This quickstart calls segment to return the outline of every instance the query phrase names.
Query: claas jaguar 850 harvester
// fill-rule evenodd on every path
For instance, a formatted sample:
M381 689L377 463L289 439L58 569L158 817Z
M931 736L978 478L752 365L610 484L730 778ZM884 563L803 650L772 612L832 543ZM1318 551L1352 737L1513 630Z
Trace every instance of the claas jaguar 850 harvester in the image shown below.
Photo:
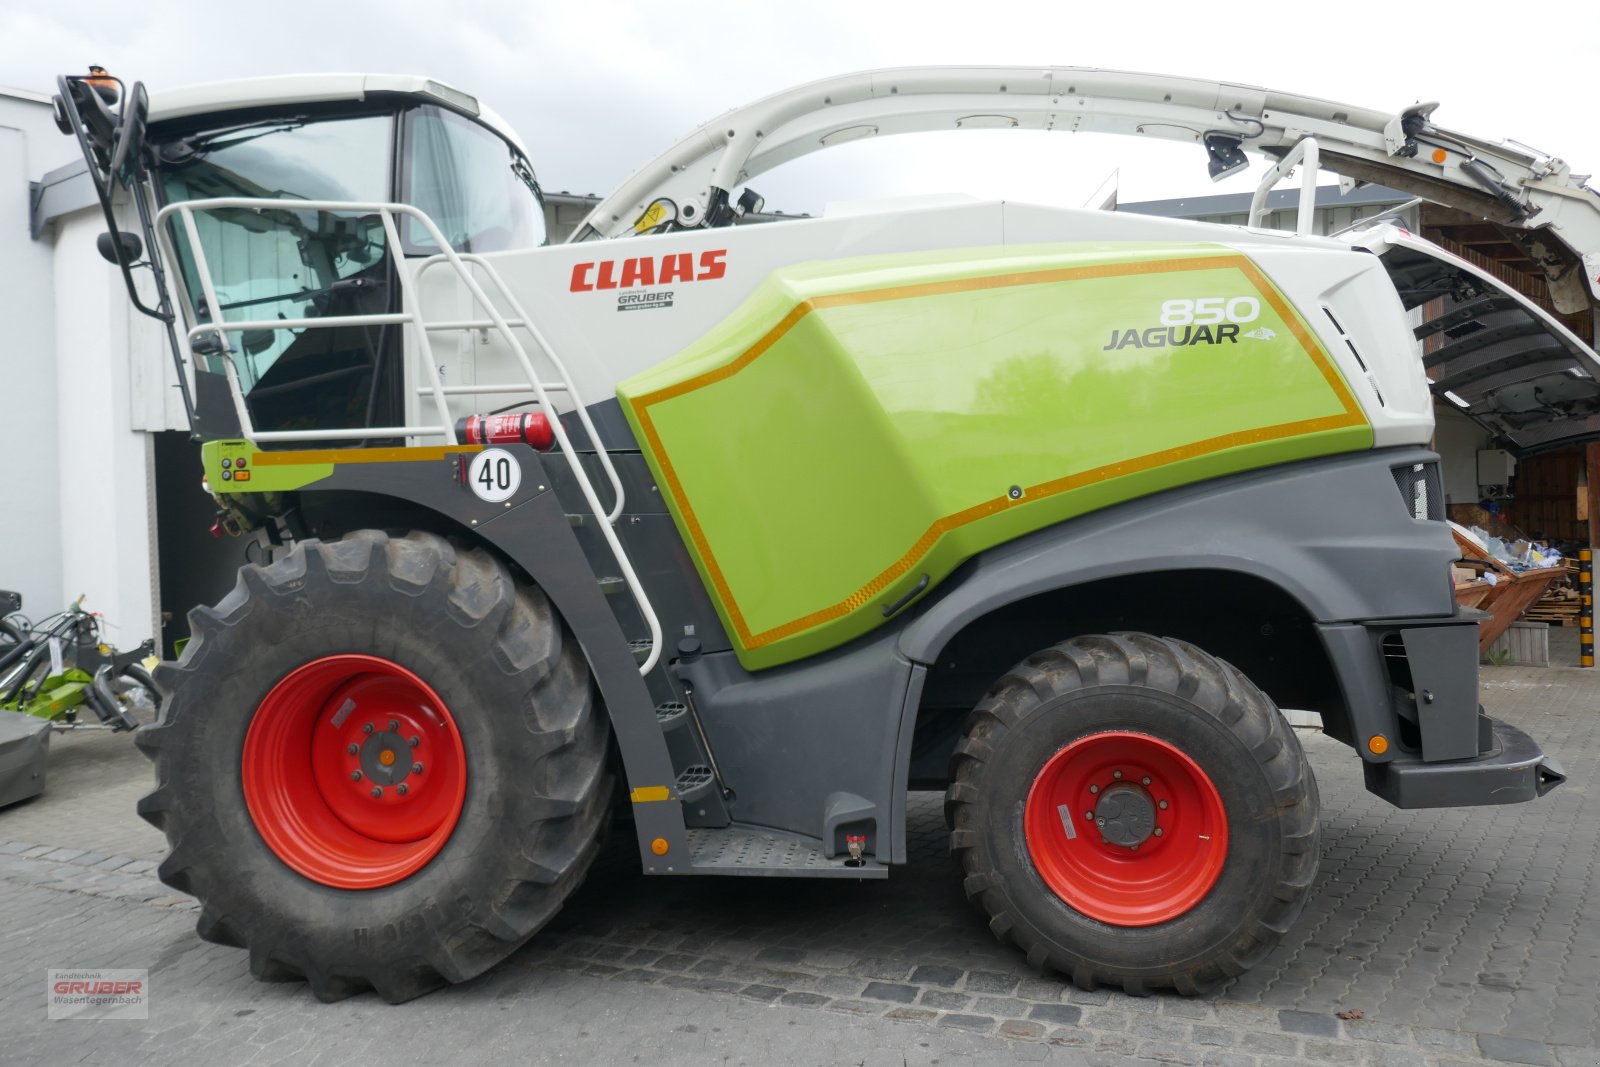
M324 1000L372 988L394 1002L482 973L544 925L585 877L609 822L634 835L645 874L878 879L906 860L908 791L945 789L950 844L969 898L1032 964L1088 986L1206 991L1264 959L1301 910L1318 868L1319 792L1284 708L1315 710L1376 793L1401 808L1531 802L1564 778L1534 740L1479 707L1477 614L1457 608L1431 406L1441 396L1522 451L1550 447L1600 432L1600 365L1584 341L1489 273L1380 217L1332 238L1311 233L1317 172L1392 185L1487 219L1538 254L1556 308L1593 307L1600 201L1558 160L1438 128L1428 104L1392 114L1227 83L1085 69L935 68L849 74L786 91L713 119L601 200L568 243L547 245L540 189L518 136L472 96L423 77L304 75L147 94L100 71L60 79L58 119L81 143L110 225L101 251L123 269L131 299L166 330L207 483L230 529L262 546L228 595L191 613L192 640L156 677L170 698L139 738L159 778L139 810L169 837L161 878L201 901L200 936L244 948L258 977L304 977ZM839 204L819 217L747 226L762 201L746 184L774 166L839 142L913 131L997 129L1120 132L1188 141L1214 176L1269 161L1248 227L954 197ZM1264 229L1267 189L1299 168L1293 229Z

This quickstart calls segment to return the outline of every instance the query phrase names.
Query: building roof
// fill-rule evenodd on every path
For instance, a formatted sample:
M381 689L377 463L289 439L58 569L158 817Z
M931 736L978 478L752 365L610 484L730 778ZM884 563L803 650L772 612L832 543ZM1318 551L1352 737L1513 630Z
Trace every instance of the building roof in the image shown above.
M10 86L0 85L0 96L34 103L49 104L51 100L50 95Z

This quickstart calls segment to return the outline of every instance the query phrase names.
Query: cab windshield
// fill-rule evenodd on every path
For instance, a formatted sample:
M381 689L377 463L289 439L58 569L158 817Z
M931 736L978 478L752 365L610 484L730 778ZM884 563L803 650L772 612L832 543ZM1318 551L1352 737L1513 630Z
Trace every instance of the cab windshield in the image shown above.
M419 106L359 114L285 113L163 138L154 133L160 192L165 203L223 197L411 203L425 211L457 251L484 252L537 246L545 241L543 208L532 172L521 155L491 130L443 108ZM377 213L216 208L193 213L222 320L267 322L389 313L397 303L382 220ZM394 424L403 420L399 326L380 324L250 330L230 335L230 359L258 429L331 429ZM180 221L174 217L169 233L197 322L208 322L207 300ZM401 239L406 256L432 255L439 250L425 228L402 216ZM200 369L223 373L222 354L203 356Z
M383 227L375 214L219 208L195 212L194 221L223 321L308 319L326 315L383 312L387 301L375 298L386 280ZM388 200L393 114L315 119L291 116L175 140L159 147L161 190L166 203L222 197L383 202ZM277 329L231 335L234 368L246 394L307 377L277 365L298 348L302 359L316 363L319 376L373 364L372 353L359 353L333 335L343 331ZM190 247L175 218L171 235L197 322L208 321L209 312ZM327 425L355 426L346 415Z
M429 105L406 112L400 199L425 211L456 250L479 253L540 246L546 239L542 201L533 173L524 158L493 132L455 113ZM437 252L436 244L423 228L408 218L402 234L408 254Z

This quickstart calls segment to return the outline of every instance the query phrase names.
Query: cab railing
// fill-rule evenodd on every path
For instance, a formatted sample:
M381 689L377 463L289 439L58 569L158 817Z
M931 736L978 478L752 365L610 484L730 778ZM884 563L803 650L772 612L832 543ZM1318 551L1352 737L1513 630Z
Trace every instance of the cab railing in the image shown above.
M458 444L448 402L450 395L529 394L546 413L553 435L650 631L650 649L639 670L646 674L659 662L662 640L660 622L615 531L625 502L623 484L563 361L494 268L480 256L456 251L429 216L411 204L228 197L181 201L161 209L154 223L170 262L178 263L169 233L171 220L177 220L193 263L203 307L193 309L196 322L186 331L189 351L214 339L243 437L254 444L374 439L388 437L442 437L448 445ZM295 319L225 320L195 215L216 210L331 212L379 216L390 251L401 301L399 312L323 316ZM248 332L398 325L409 331L415 346L417 394L429 396L438 422L413 425L324 429L259 430L254 427L235 357L234 338ZM513 355L526 380L483 385L445 386L436 371L430 332L493 329ZM445 264L473 300L475 318L427 322L422 311L418 285L422 274ZM615 503L606 509L549 396L553 393L565 394L610 483ZM397 218L411 218L439 251L423 260L409 261L403 254ZM555 373L553 380L543 380L517 332L526 333ZM475 268L511 314L506 314L474 274Z

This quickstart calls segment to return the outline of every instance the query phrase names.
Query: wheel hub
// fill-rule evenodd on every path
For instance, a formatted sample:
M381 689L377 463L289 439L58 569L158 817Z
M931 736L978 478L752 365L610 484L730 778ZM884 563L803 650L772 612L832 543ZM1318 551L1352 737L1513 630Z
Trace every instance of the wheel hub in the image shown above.
M395 733L386 732L369 737L365 743L361 745L355 761L366 778L375 784L386 787L402 784L410 775L411 761L408 756L410 749L406 741Z
M391 661L364 655L335 655L312 661L284 677L261 702L247 734L242 764L243 787L251 816L264 840L286 864L312 880L338 888L359 889L391 884L420 869L444 846L461 814L466 788L465 752L453 717L433 689L411 672Z
M1142 787L1119 783L1101 792L1094 810L1096 826L1106 844L1127 848L1135 848L1150 839L1156 827L1156 803Z
M1209 775L1181 749L1155 736L1131 731L1108 731L1077 738L1055 753L1038 772L1024 804L1023 827L1028 854L1042 882L1066 904L1088 917L1111 925L1137 927L1168 922L1200 904L1221 875L1228 849L1228 824L1220 794Z

